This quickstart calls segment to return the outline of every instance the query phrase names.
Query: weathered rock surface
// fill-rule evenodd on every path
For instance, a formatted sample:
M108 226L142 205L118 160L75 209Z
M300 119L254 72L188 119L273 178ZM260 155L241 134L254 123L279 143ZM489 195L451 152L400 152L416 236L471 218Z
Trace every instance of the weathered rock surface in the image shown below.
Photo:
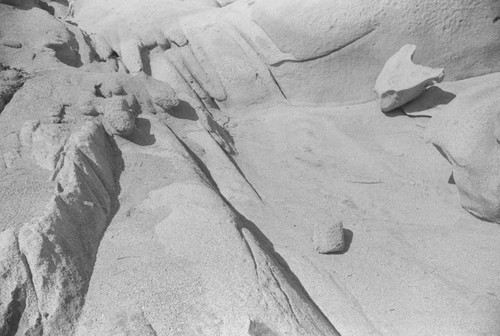
M6 64L13 68L21 69L28 72L69 67L79 67L92 61L95 57L95 53L86 34L76 27L68 23L59 20L45 10L35 6L27 6L27 2L21 2L19 7L10 6L9 2L0 4L0 43L7 42L11 46L15 44L16 48L1 46L0 51L0 63Z
M246 335L384 335L389 336L439 334L496 335L500 331L498 226L485 223L461 211L453 189L443 182L450 168L421 137L425 123L408 118L383 118L374 103L338 107L313 107L307 103L342 102L372 98L371 86L387 58L408 42L424 46L416 61L433 66L446 66L452 79L499 70L499 8L494 2L450 1L364 1L164 0L80 0L76 1L0 0L0 96L5 105L0 114L0 335ZM463 109L456 99L475 111L454 116L442 99L414 105L415 112L435 117L430 128L452 164L465 208L483 218L498 221L497 189L495 151L498 135L493 108L498 90L480 84L499 85L491 76L464 83L449 108ZM322 251L345 250L342 254L319 255L311 246L311 223L317 223L315 242ZM349 209L348 217L330 215L333 203ZM340 217L348 222L349 229L342 229ZM445 112L440 118L436 104ZM457 140L459 132L469 137Z
M253 20L263 29L283 52L290 53L301 61L284 61L270 68L273 75L286 97L293 101L324 102L341 102L364 101L374 98L370 82L374 83L385 61L403 45L410 43L421 46L423 50L418 55L415 62L435 67L446 67L447 79L454 80L498 71L499 34L497 17L500 11L496 2L445 1L409 0L395 2L388 0L370 2L362 1L339 1L317 0L313 1L289 0L270 1L258 0L250 7ZM474 40L468 36L478 36Z
M89 121L81 130L71 135L64 147L63 153L59 159L61 163L54 173L57 188L52 191L44 212L41 216L33 218L18 228L12 227L2 233L3 240L0 246L10 250L2 253L3 263L11 264L10 269L1 280L1 288L12 293L11 299L3 294L0 315L4 317L0 327L8 335L20 334L53 335L64 335L71 334L83 304L100 238L112 213L115 196L114 153L102 126Z
M337 331L308 298L304 290L287 270L277 259L274 251L254 225L246 220L222 200L211 184L209 177L200 172L188 154L171 131L152 116L142 116L136 133L129 138L130 142L118 141L126 169L121 176L121 187L124 194L135 193L122 199L122 203L103 240L100 249L101 257L96 264L85 306L75 335L112 334L127 326L118 326L124 315L145 315L135 328L149 325L157 335L167 334L173 330L181 334L204 335L252 335L256 324L271 334L308 335L338 335ZM144 171L156 167L164 168L160 175L150 174L147 183L136 183ZM139 146L148 131L158 141L154 144ZM112 300L118 291L121 301ZM139 167L138 162L147 162L146 166ZM116 287L117 291L109 291L110 286ZM113 232L121 232L116 238ZM122 258L128 255L136 258Z
M434 69L414 64L412 60L416 49L416 45L405 45L394 55L385 64L375 83L374 90L379 98L382 112L388 112L402 106L416 98L424 92L427 87L440 82L444 79L444 69Z
M461 93L449 104L432 118L428 131L427 137L438 149L452 165L453 179L459 191L462 205L465 209L480 218L495 222L500 223L500 158L498 151L500 141L499 114L498 105L500 101L500 81L499 76L490 76L487 82Z

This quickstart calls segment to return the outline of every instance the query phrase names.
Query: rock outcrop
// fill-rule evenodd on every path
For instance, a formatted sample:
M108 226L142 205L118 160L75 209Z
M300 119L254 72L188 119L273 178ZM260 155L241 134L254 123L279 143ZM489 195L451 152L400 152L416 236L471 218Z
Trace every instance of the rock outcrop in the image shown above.
M471 5L465 0L449 2L405 1L394 4L387 0L367 4L364 0L346 3L321 0L306 3L302 1L238 1L221 9L212 7L208 2L186 2L173 4L154 1L147 7L137 2L130 3L135 15L126 15L127 11L109 12L112 2L99 3L94 0L80 1L74 19L91 34L102 59L106 59L114 53L120 56L127 69L132 72L143 71L158 78L158 63L166 56L200 98L211 96L219 106L240 108L249 105L286 99L298 102L334 102L361 101L373 98L372 85L386 60L396 52L400 46L409 42L426 47L418 56L417 62L434 66L447 66L447 75L450 80L483 74L498 70L499 32L494 21L496 9L486 2ZM175 16L175 20L159 20L163 13L164 18ZM477 35L476 39L465 39L466 35ZM138 27L133 33L129 32L131 26Z
M500 329L496 316L498 290L484 279L500 264L489 252L497 247L489 226L476 237L474 251L485 250L478 278L465 263L457 266L457 237L447 241L450 252L435 249L435 230L444 237L461 214L453 207L433 202L445 200L442 186L433 192L418 161L431 168L433 156L419 150L420 133L399 117L401 130L415 137L410 142L394 143L387 119L377 113L375 103L339 108L309 108L312 103L359 101L373 98L372 85L385 60L406 42L426 46L416 61L433 66L447 66L450 80L500 70L499 9L489 2L406 0L399 1L259 0L52 0L0 0L0 336L187 335L244 335L337 336L341 332L368 335L434 332L441 335L450 330L493 334ZM429 128L432 141L450 161L464 207L478 217L500 223L500 162L496 152L500 135L497 112L500 79L463 93L434 117ZM404 84L388 79L396 94L382 109L390 109L414 98L425 89L431 78L442 80L442 73L418 77L405 71L420 68L409 62L415 48L406 47L391 62L398 63L388 71ZM356 220L348 223L352 231L343 228L342 215L330 214L335 203L348 207ZM413 205L415 195L432 212L428 214ZM309 246L314 225L313 244L319 253L346 252L338 255L319 255ZM453 219L438 227L433 213ZM476 261L464 254L459 259L474 265Z
M451 164L453 172L453 179L459 191L462 205L467 211L480 218L495 222L500 223L500 157L498 152L500 140L500 130L498 105L500 101L500 78L496 75L491 75L487 83L461 93L439 113L434 116L428 129L427 137Z

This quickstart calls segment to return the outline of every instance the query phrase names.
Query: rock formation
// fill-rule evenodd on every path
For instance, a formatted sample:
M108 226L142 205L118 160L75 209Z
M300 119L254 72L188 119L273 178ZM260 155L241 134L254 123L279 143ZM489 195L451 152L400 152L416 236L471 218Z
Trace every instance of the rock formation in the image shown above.
M498 119L495 107L499 84L498 73L458 82L454 80L500 71L500 34L498 29L500 9L495 1L405 1L191 0L0 0L0 336L169 335L295 335L494 335L499 333L499 228L463 213L446 181L450 168L422 138L426 127L432 141L452 164L453 175L464 208L482 219L500 222L497 169ZM430 120L381 116L371 88L384 63L403 45L410 43L421 47L415 62L447 69L447 80L421 94L407 114L433 116ZM410 62L414 48L406 47L388 62L390 77L403 81L389 84L400 95L382 107L387 110L417 97L433 77L439 83L442 73L417 78L409 69L423 69ZM344 104L371 100L361 105Z
M384 66L375 83L374 89L380 101L381 111L388 112L404 105L421 95L427 87L440 82L444 79L444 69L432 69L414 64L412 61L416 47L415 45L406 45L388 60Z
M499 144L499 117L498 102L500 90L500 82L497 75L484 83L464 92L449 104L445 110L433 117L428 132L427 137L451 164L453 171L453 179L460 194L462 206L471 213L480 218L500 223L500 181L498 172L500 159L497 152Z

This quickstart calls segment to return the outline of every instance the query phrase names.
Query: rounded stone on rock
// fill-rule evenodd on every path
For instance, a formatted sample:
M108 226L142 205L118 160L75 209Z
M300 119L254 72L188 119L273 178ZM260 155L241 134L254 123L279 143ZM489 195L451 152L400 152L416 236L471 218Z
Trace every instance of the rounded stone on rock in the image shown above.
M122 85L114 78L110 78L103 81L103 82L100 89L102 94L104 96L109 98L116 95L125 95L126 93Z
M416 49L415 45L408 44L404 46L386 62L375 83L374 90L380 100L380 107L383 112L389 112L413 100L422 94L427 88L435 83L441 82L444 78L444 69L440 68L432 68L419 65L413 63L413 56Z
M149 84L149 92L151 96L153 103L160 107L165 111L179 105L179 101L177 98L174 90L166 83L159 81L152 81Z
M312 237L314 248L315 246L316 251L323 254L339 252L343 251L345 246L343 225L343 221L340 219L333 219L329 222L316 222L314 226L313 237Z
M135 128L135 117L133 113L129 110L129 106L126 100L120 97L113 97L106 100L104 108L103 124L107 132L111 135L115 135L126 136L131 134Z
M91 116L96 116L99 114L94 104L95 96L92 92L83 92L78 98L77 105L79 110L82 115Z

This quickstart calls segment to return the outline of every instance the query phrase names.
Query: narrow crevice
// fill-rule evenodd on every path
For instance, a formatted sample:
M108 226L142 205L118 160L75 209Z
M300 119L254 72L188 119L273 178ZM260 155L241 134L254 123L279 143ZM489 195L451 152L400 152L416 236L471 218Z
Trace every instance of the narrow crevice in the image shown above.
M281 87L279 83L276 79L272 71L269 67L267 67L271 77L275 84L279 90L280 92L287 101L288 99L286 95Z
M268 258L276 263L280 272L282 272L288 281L291 288L296 291L297 295L307 302L315 312L329 324L332 329L338 332L326 315L321 310L308 293L302 284L299 279L291 269L283 257L275 250L274 246L264 233L260 230L256 224L249 220L239 212L236 209L223 195L220 195L224 202L236 216L238 225L240 232L245 228L253 237L253 241L266 253ZM244 236L245 243L251 250L251 245L246 237ZM250 252L257 268L257 262L254 253ZM277 281L273 272L273 277Z
M215 180L212 176L208 168L204 163L187 145L182 139L180 139L170 126L163 121L162 122L171 132L178 141L187 152L201 171L204 176L200 176L203 178L204 177L210 185L212 185L217 193L222 196L222 194Z
M252 184L247 178L243 171L241 170L239 166L235 160L231 155L227 154L226 155L238 172L255 193L261 202L262 201L263 201L262 197L260 195L257 190L256 190Z
M283 295L284 296L290 311L292 314L295 321L300 325L300 322L295 312L295 310L286 292L282 287L280 281L279 281L274 273L270 267L270 271L271 275L279 290Z
M101 89L102 85L102 82L101 84L95 85L94 86L94 93L96 97L105 98L106 98L102 93Z
M257 263L255 256L251 247L243 231L245 228L241 227L238 226L238 230L243 241L250 255L254 265L254 269L257 280L259 279L259 275Z
M21 252L21 259L27 273L29 284L33 291L33 296L34 294L37 304L38 304L39 299L33 279L33 273L29 263L25 254ZM38 308L39 315L41 315L39 310Z
M377 29L375 28L371 28L370 30L348 42L338 47L327 52L322 53L313 57L303 59L293 60L285 60L277 62L270 65L278 67L283 64L288 63L303 63L320 59L326 57L347 47L355 43L360 40L369 35Z
M39 307L39 298L33 279L33 273L29 263L25 254L20 251L21 260L26 271L28 279L28 286L31 287L33 294L35 298L35 304L37 305L38 317L36 321L35 325L31 326L29 330L25 333L26 335L41 336L43 335L43 327L41 319L41 313ZM19 247L19 242L18 245Z

